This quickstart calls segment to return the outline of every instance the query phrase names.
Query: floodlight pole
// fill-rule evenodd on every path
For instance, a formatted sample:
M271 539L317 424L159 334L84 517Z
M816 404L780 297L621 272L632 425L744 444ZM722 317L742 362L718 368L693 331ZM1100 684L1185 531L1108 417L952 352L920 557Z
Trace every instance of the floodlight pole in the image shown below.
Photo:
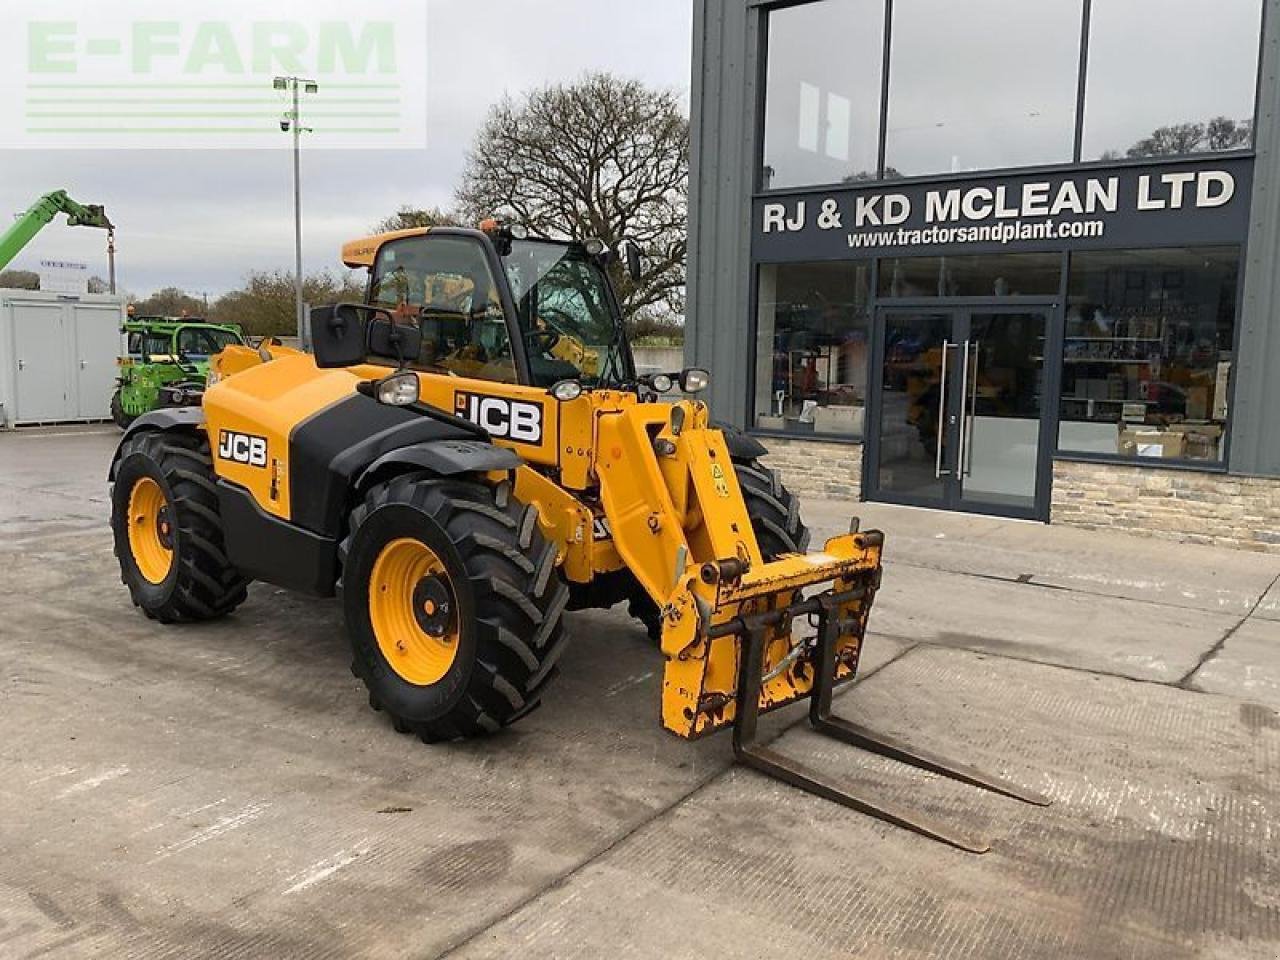
M296 77L292 82L292 111L294 195L295 217L295 270L296 334L301 342L304 335L304 316L302 262L302 239L300 173L300 155L301 133L299 91Z
M288 116L288 127L293 136L293 173L295 220L295 290L296 334L300 342L305 344L305 315L302 264L302 226L300 172L300 157L301 137L303 132L311 132L302 126L300 112L300 87L309 93L317 92L318 86L315 81L292 76L274 78L273 85L275 89L287 89L291 90L292 108Z

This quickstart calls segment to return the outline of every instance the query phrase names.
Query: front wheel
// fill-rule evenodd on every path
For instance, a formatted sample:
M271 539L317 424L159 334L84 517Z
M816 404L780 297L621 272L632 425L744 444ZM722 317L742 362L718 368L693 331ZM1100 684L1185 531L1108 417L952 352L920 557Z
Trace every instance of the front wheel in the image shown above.
M353 670L367 686L372 707L389 712L395 729L434 742L491 733L523 717L537 705L568 639L561 622L569 592L556 571L557 550L539 533L536 512L511 498L509 484L496 487L473 481L410 474L374 488L351 515L350 534L339 551L343 569L340 592L353 654Z
M735 461L734 467L757 541L765 562L770 562L787 553L804 553L810 541L810 533L799 516L799 499L783 485L776 472L764 467L757 461ZM637 583L628 604L628 614L643 624L650 639L660 643L663 625L660 608Z
M784 486L776 472L765 467L757 461L735 462L735 470L763 559L768 562L788 553L802 553L807 550L811 533L800 518L799 498Z

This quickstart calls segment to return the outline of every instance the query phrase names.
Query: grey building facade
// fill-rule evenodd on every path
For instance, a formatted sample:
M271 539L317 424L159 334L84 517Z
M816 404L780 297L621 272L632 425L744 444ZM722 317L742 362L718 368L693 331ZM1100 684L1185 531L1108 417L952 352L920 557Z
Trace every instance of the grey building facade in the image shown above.
M763 437L788 482L806 493L1132 530L1259 549L1280 547L1280 0L1037 0L695 0L690 261L686 360L713 370L712 402L718 415Z

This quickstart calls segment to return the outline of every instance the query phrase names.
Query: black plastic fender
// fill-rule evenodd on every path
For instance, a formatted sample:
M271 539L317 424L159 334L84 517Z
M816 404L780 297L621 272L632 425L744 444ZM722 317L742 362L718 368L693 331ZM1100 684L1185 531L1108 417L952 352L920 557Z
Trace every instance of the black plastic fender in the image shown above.
M767 455L768 449L756 438L751 436L742 430L730 424L721 422L716 422L711 425L722 432L731 457L734 461L748 461L755 460Z
M443 439L399 448L381 456L364 470L357 481L356 488L361 494L387 476L407 470L425 470L442 477L454 476L462 474L512 470L521 466L522 460L514 451L481 440L459 439Z
M140 415L126 430L114 455L108 473L108 481L114 482L119 462L120 452L125 442L137 433L149 431L160 431L179 429L193 432L204 428L205 420L203 409L199 406L162 408Z

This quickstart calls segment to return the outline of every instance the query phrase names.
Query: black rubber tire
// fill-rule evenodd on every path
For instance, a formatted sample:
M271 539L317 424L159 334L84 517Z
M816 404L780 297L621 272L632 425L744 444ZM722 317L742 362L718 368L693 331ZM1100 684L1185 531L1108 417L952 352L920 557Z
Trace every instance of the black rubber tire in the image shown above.
M801 519L798 498L783 485L776 472L765 467L757 461L737 461L734 466L761 553L766 563L783 554L806 552L810 541L810 533Z
M570 595L556 568L557 550L539 531L536 510L513 499L508 483L495 487L473 480L414 474L398 477L372 489L350 516L350 533L338 550L343 573L338 587L353 652L353 672L367 685L371 707L388 713L397 732L415 734L428 744L493 733L532 712L553 676L569 638L561 620ZM447 673L436 684L412 685L395 672L380 650L370 619L367 585L377 556L388 542L414 536L431 548L443 562L454 590L460 627L457 654Z
M207 621L223 617L246 600L248 581L227 559L213 467L205 434L189 431L146 431L124 440L112 493L112 531L123 583L128 587L133 602L150 618L166 623ZM136 481L145 475L158 482L176 519L173 540L174 561L164 582L155 585L142 576L129 548L128 509L130 494Z
M115 424L123 430L127 430L137 418L125 412L122 405L121 390L116 390L111 397L110 406L111 417Z
M628 602L628 614L644 626L648 637L653 643L660 643L662 632L662 621L661 612L658 606L646 592L637 584L635 588L636 592L631 597Z

